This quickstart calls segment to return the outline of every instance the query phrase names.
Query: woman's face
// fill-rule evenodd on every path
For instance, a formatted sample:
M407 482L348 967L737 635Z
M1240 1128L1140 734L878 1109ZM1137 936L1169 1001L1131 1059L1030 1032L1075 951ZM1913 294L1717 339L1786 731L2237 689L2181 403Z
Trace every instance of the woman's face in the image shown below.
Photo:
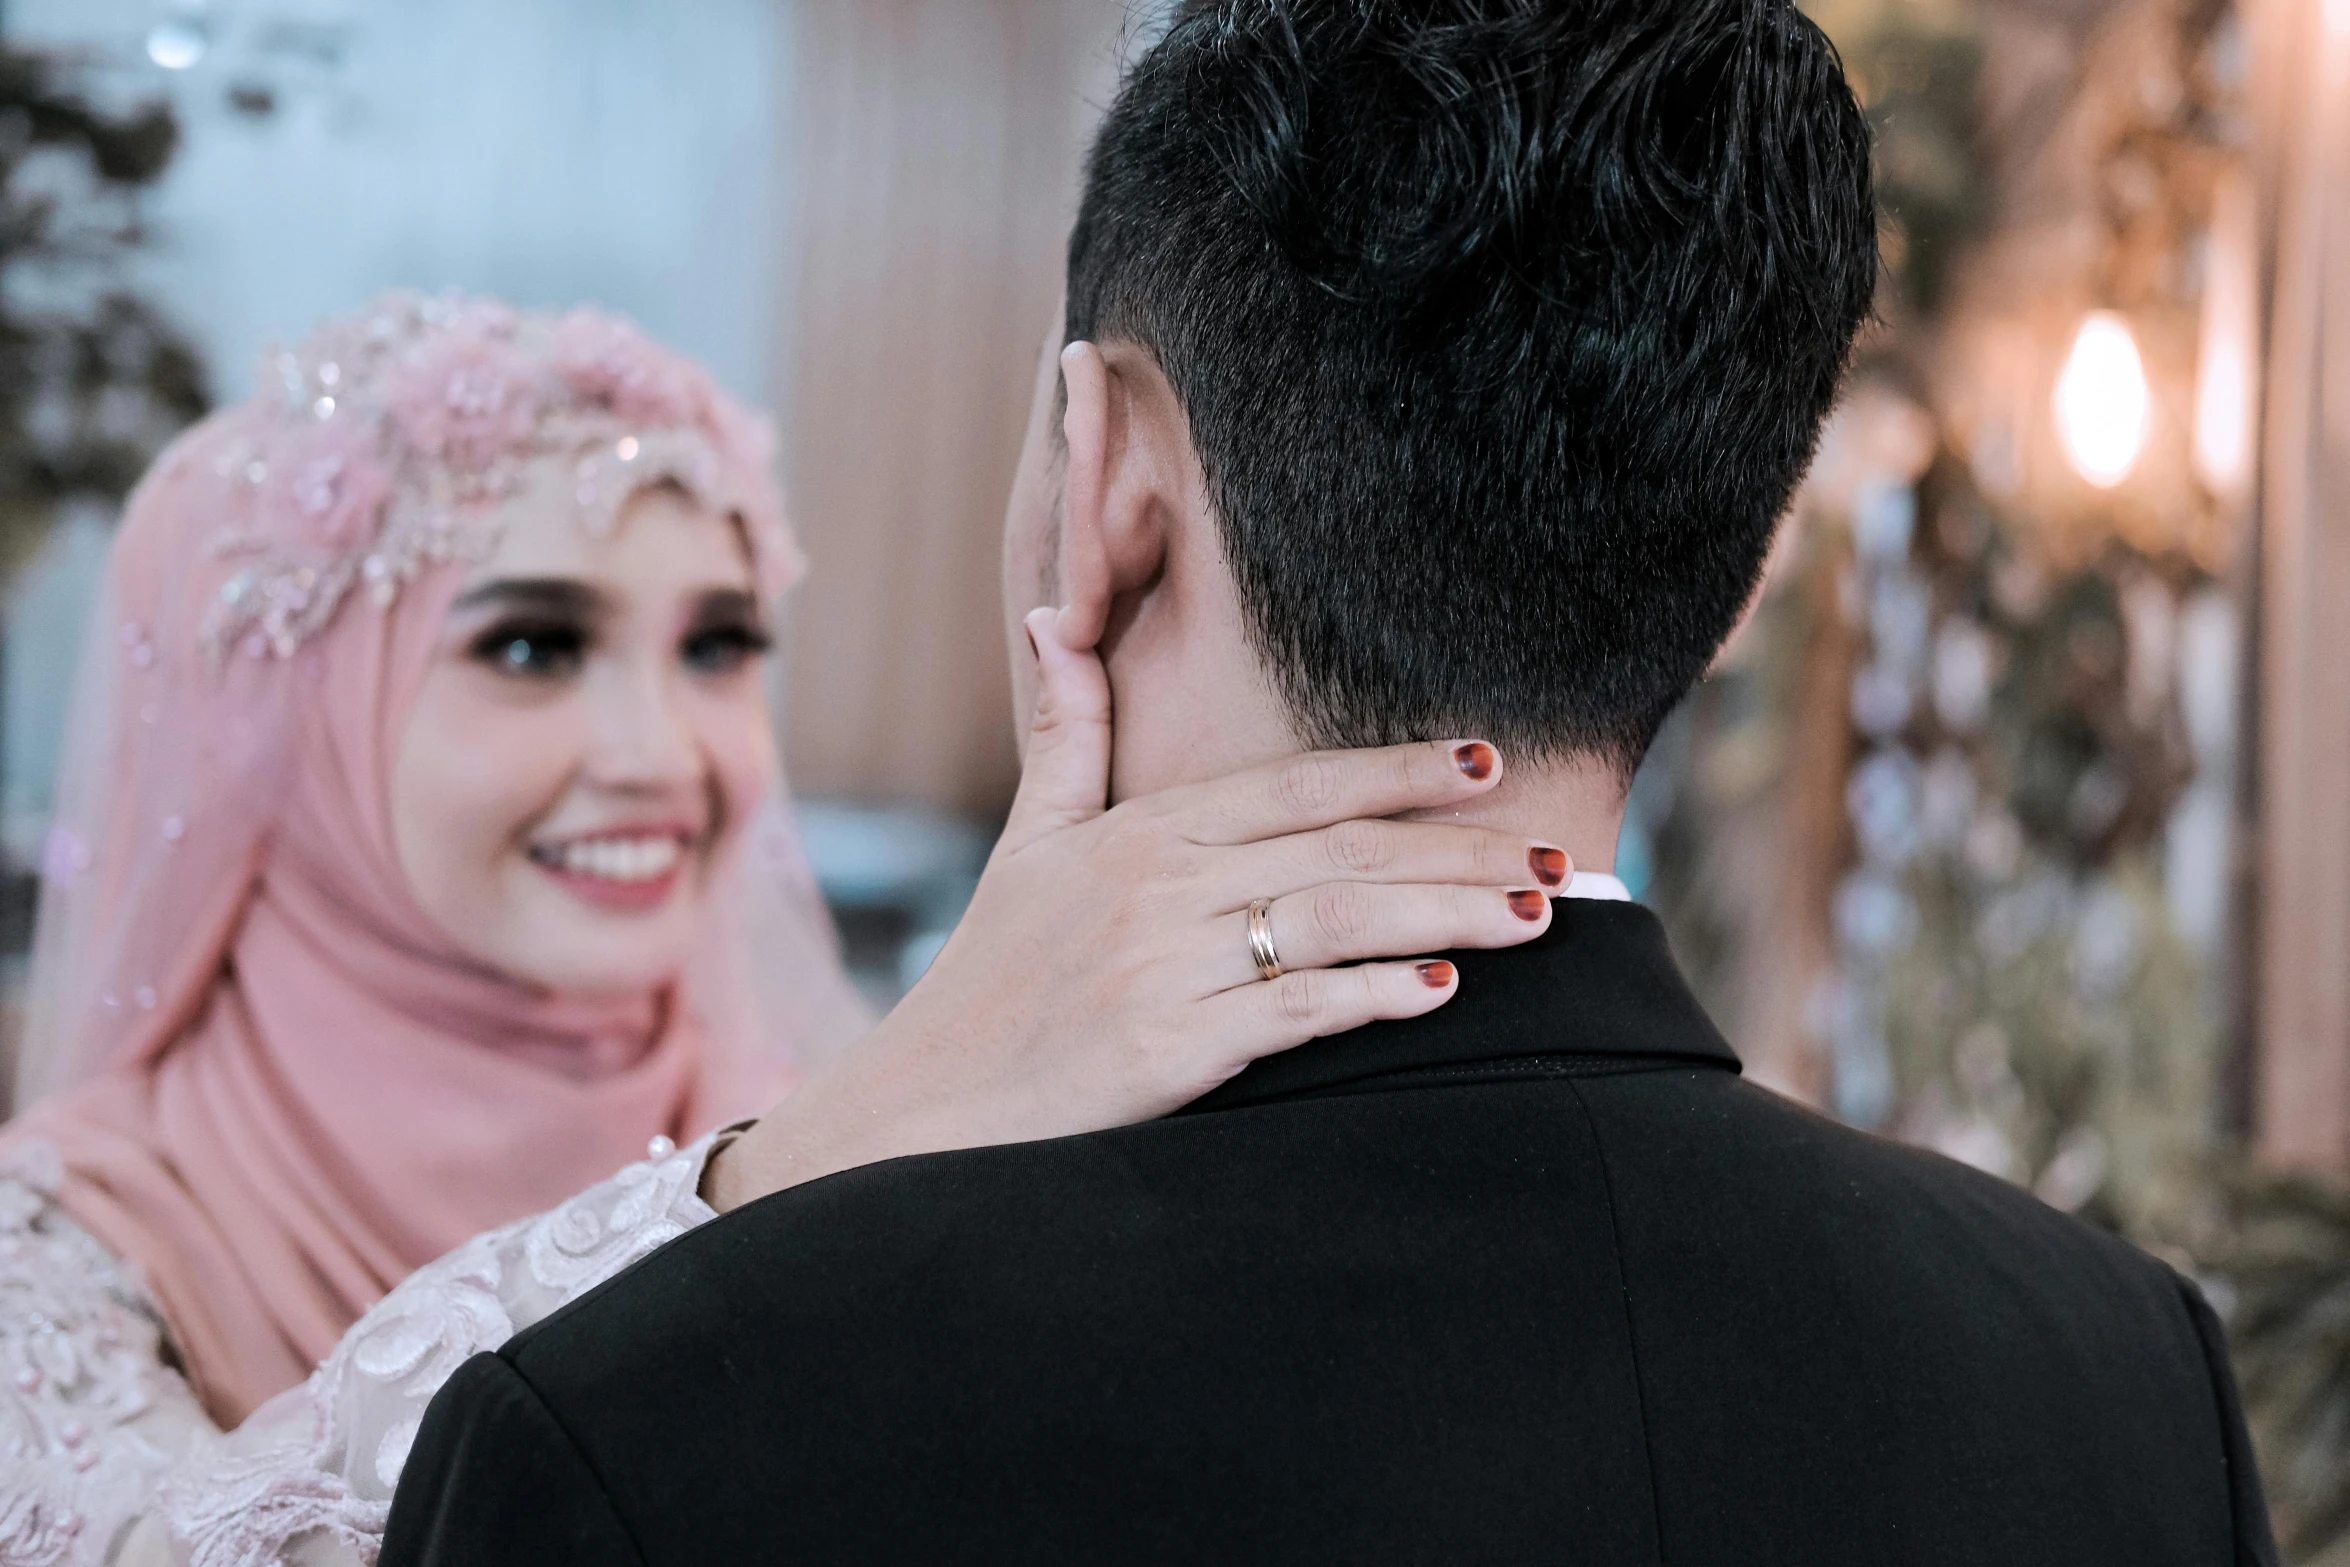
M736 523L669 488L640 493L608 536L597 539L559 506L519 508L493 557L469 570L425 674L397 754L391 785L391 819L399 861L422 908L469 954L509 975L569 994L641 992L676 975L694 949L716 865L771 780L773 749L760 669L768 638L746 549Z

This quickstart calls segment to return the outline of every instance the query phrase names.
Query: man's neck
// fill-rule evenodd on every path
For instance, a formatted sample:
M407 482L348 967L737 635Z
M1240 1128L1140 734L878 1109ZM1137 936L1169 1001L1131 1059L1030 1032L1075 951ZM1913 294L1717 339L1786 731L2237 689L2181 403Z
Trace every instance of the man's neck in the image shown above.
M1451 821L1505 830L1554 843L1566 850L1578 872L1612 873L1626 804L1625 790L1611 766L1584 760L1506 768L1505 775L1497 788L1458 807L1413 813L1419 819Z
M1292 719L1250 645L1229 589L1218 595L1192 595L1212 611L1188 617L1175 611L1169 595L1144 614L1131 606L1114 618L1104 649L1117 719L1111 785L1113 802L1279 760L1303 749ZM1588 757L1521 765L1504 750L1504 777L1496 788L1455 809L1413 814L1518 832L1565 848L1579 872L1612 872L1625 806L1625 789L1612 765Z

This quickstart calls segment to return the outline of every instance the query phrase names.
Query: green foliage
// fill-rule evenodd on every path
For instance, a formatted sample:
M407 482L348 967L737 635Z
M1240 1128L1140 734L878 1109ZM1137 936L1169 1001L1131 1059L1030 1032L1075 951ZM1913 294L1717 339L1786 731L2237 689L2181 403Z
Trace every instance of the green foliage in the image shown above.
M114 114L75 91L68 69L42 54L0 47L0 577L32 551L58 498L77 493L117 499L127 493L165 442L207 409L201 365L187 341L131 290L124 275L127 261L146 241L139 195L164 172L177 146L176 122L162 104Z
M1996 887L1946 864L1922 864L1906 879L1919 911L1917 939L1890 965L1887 1027L1904 1135L1979 1163L2108 1228L2143 1238L2163 1232L2202 1199L2213 1142L2210 1109L2220 1041L2196 959L2171 932L2158 880L2145 856L2133 853L2097 876L2080 880L2040 863Z
M2230 1182L2223 1222L2211 1227L2201 1252L2203 1263L2226 1295L2232 1349L2281 1546L2289 1559L2309 1567L2350 1565L2350 1189L2305 1177L2248 1176Z

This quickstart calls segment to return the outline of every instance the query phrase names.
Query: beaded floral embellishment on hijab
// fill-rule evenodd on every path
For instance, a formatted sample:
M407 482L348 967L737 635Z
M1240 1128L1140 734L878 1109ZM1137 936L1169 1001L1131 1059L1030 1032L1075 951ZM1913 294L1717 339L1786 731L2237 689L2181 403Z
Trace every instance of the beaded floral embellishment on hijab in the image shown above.
M164 457L165 472L204 461L225 491L230 522L211 545L216 556L237 563L203 621L202 640L216 662L234 652L284 659L330 622L357 586L383 607L430 565L483 558L495 547L497 510L526 489L546 484L573 505L592 532L609 532L632 495L665 481L742 518L765 591L780 593L798 567L767 469L772 443L764 428L723 395L696 366L654 344L628 323L584 308L555 318L459 295L392 293L264 363L261 393Z

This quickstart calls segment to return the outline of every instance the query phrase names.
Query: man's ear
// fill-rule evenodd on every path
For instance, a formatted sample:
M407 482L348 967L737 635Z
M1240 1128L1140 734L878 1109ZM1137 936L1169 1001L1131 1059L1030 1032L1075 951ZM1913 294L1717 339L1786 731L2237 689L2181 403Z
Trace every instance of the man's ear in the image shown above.
M1062 587L1061 640L1074 651L1097 647L1105 634L1116 597L1147 584L1159 571L1166 545L1162 527L1159 462L1151 440L1138 439L1132 390L1095 344L1079 340L1063 348L1060 358L1065 391L1064 433L1067 461L1058 568Z

